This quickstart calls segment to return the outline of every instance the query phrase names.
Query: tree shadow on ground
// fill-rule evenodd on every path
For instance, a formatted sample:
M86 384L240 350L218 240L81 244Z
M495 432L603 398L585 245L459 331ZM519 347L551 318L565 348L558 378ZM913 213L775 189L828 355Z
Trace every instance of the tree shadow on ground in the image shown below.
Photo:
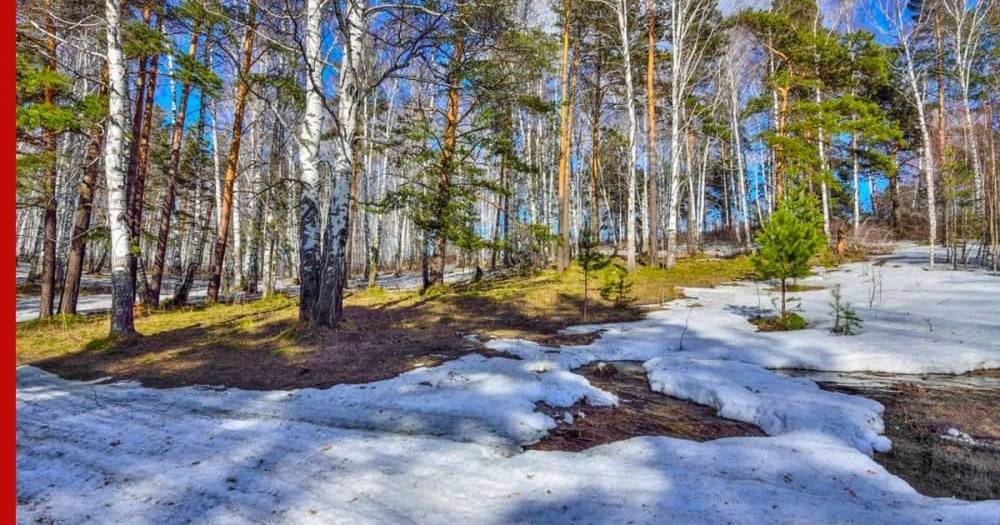
M316 421L305 405L283 402L272 394L249 392L233 399L232 392L154 390L125 385L28 385L21 385L32 401L19 407L18 500L22 517L46 521L157 523L208 522L276 523L301 521L459 523L713 523L766 521L804 523L862 522L867 523L989 523L991 507L978 506L980 519L959 519L958 511L975 517L974 509L922 499L864 455L835 446L814 449L804 443L773 438L735 438L699 443L667 438L637 438L578 453L534 451L511 456L491 447L436 438L352 430ZM221 403L225 411L206 411L199 402ZM262 408L268 417L249 417Z
M582 299L559 293L555 306L524 308L509 300L481 295L450 294L430 300L394 300L371 305L346 305L344 320L336 330L304 326L298 321L296 303L232 314L219 318L195 318L176 328L150 330L149 335L118 341L103 337L81 343L77 351L20 362L36 366L65 378L87 380L106 377L135 380L149 387L170 387L205 384L254 389L322 388L344 383L364 383L390 378L420 366L433 366L468 354L501 355L485 347L475 335L519 337L550 345L583 344L591 342L596 334L559 334L560 329L581 322ZM593 317L603 320L636 320L641 312L593 304L590 309Z

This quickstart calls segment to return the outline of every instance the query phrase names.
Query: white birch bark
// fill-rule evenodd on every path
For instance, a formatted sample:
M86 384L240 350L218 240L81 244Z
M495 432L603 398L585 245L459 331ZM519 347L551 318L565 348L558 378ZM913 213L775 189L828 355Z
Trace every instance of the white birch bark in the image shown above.
M626 266L629 271L635 270L636 262L636 222L637 194L636 166L637 160L636 143L637 125L632 72L628 11L629 7L627 0L617 0L614 7L618 25L620 50L623 60L623 69L625 85L625 97L627 128L625 137L628 150L626 167L627 185L627 199L626 208L623 219L626 223L625 227L626 247Z
M670 174L667 198L667 219L665 231L666 242L666 267L670 268L676 265L677 238L681 175L681 151L683 107L681 101L683 97L683 85L679 81L683 74L683 64L684 42L680 20L682 16L678 9L679 0L674 0L671 12L671 34L673 59L671 61L671 121L670 144Z
M740 131L739 116L739 94L735 72L732 63L729 67L731 118L733 136L733 149L737 167L737 178L739 209L741 216L741 223L743 230L743 238L747 248L751 246L750 221L748 206L748 197L746 185L746 179L747 175L745 171Z
M123 160L124 129L127 118L126 109L126 71L121 46L120 0L105 0L107 55L109 82L109 114L107 123L104 153L104 160L108 202L108 214L111 239L112 307L110 332L112 336L127 336L134 333L133 318L133 285L129 276L130 243L126 209L126 175Z
M306 6L306 30L305 47L308 76L305 111L300 132L299 151L301 170L301 192L299 202L300 225L299 239L300 320L309 320L319 292L319 271L321 238L319 220L319 149L323 119L323 107L321 47L321 24L323 0L308 0Z
M963 0L943 0L941 4L951 23L947 25L947 32L951 41L952 53L959 83L963 113L964 138L966 143L966 148L970 155L974 178L976 203L976 210L982 213L984 201L983 169L972 114L970 99L970 87L975 69L976 56L981 47L990 10L994 7L994 0L981 0L974 2Z
M919 13L917 19L911 23L906 22L912 18L904 0L885 0L881 7L902 52L903 65L911 102L918 113L918 123L921 135L922 165L925 176L927 199L928 229L928 249L929 265L933 270L935 263L935 251L937 227L935 184L935 160L932 149L932 142L925 110L925 93L922 80L918 74L911 39L919 26L923 23L925 12Z
M337 132L336 136L328 216L324 233L319 297L313 309L312 321L334 328L342 317L343 293L347 281L346 253L350 213L350 190L353 160L353 143L361 92L359 87L358 70L361 64L364 30L364 0L348 0L346 4L346 26L340 29L346 33L339 78L337 104Z
M667 252L666 267L673 267L676 263L677 228L681 180L681 150L686 127L682 102L689 90L695 73L704 57L707 42L711 41L716 27L708 27L710 34L693 33L698 24L715 8L715 3L702 0L673 0L670 12L670 38L672 55L671 66L671 95L670 176L669 191L667 197L666 246Z

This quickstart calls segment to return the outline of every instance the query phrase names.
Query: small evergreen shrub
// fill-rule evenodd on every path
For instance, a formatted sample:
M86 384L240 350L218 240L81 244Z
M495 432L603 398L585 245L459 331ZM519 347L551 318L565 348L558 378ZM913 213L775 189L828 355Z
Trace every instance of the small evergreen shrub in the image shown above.
M610 258L602 254L598 250L598 244L597 240L588 227L584 227L579 236L577 262L580 266L583 272L584 295L583 306L583 317L585 321L588 313L589 299L589 282L592 273L605 267L610 263Z
M808 276L810 269L810 260L825 246L825 238L822 231L822 219L815 197L799 192L787 196L776 211L771 215L770 220L758 236L759 252L751 259L760 279L778 279L780 283L780 318L785 318L787 311L786 302L787 280Z
M830 304L832 314L834 318L834 325L831 329L831 332L838 335L854 335L858 333L863 325L863 321L849 303L843 303L839 284L831 290L832 300Z
M602 298L613 303L618 308L625 308L631 305L635 299L632 293L633 284L627 277L628 273L626 269L620 265L616 264L612 267L612 271L606 276L600 289L600 294Z
M786 312L784 315L776 317L758 317L751 320L752 323L758 327L759 331L766 332L800 330L806 328L808 324L804 318L793 312Z

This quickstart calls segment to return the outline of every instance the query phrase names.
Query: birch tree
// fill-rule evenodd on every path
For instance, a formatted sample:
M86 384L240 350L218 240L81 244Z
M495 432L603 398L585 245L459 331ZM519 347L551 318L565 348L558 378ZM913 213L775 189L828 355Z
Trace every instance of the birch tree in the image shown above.
M300 132L299 153L301 172L301 189L299 201L300 228L299 235L299 268L300 290L299 318L303 321L309 321L319 293L319 266L321 250L321 239L319 209L319 150L323 120L323 83L322 79L323 63L321 40L321 24L324 4L324 0L308 0L306 4L306 28L304 48L307 77L306 104Z
M914 47L914 40L918 32L926 22L927 11L923 8L911 19L911 14L907 9L904 0L881 0L879 7L884 18L901 51L899 60L906 84L907 98L917 111L917 121L921 138L921 162L925 177L928 226L928 255L929 265L933 270L935 263L935 250L937 238L937 221L935 185L937 160L934 155L932 138L925 108L927 94L924 75L919 68Z
M987 33L989 16L996 7L996 0L980 0L969 2L965 0L940 0L941 9L948 21L945 32L949 40L952 59L958 83L962 109L965 147L969 154L975 188L976 209L980 213L983 209L984 183L983 170L970 95L972 85L977 74L976 70L977 60L982 52L982 45Z
M358 76L361 65L365 27L364 0L347 0L343 12L338 13L344 45L339 72L336 122L337 132L334 142L334 158L328 214L323 239L323 249L320 266L318 295L310 320L334 328L343 316L343 292L346 285L348 268L346 263L351 201L350 200L355 134L359 106L363 96Z
M673 267L676 263L679 206L681 197L681 186L684 175L681 170L681 157L687 129L685 110L685 100L708 48L714 28L706 28L703 24L711 19L716 5L708 0L672 0L670 11L670 22L668 32L671 49L670 83L671 87L670 176L667 196L666 249L666 267Z
M126 71L122 53L121 24L120 20L121 0L105 0L105 12L109 93L108 94L109 107L104 152L104 160L108 202L108 213L111 241L112 308L111 313L110 334L115 337L127 337L134 334L133 313L133 303L134 293L133 282L129 277L129 261L131 256L128 221L126 214L126 175L123 163L124 134L126 114Z
M617 46L622 64L626 128L624 133L627 162L625 166L626 186L626 203L623 218L625 222L626 266L629 271L634 270L636 265L637 235L636 224L637 214L637 182L636 175L637 153L636 137L637 133L637 123L633 71L631 59L632 48L629 0L600 0L613 14L616 25Z

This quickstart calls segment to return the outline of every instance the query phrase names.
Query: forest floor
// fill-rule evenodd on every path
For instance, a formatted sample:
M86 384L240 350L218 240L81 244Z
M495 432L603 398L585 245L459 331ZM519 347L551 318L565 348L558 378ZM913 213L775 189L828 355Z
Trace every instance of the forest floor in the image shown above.
M426 354L406 373L370 383L269 391L199 386L159 389L128 381L71 381L29 365L18 368L18 506L24 521L59 522L355 523L363 522L478 523L951 523L992 525L1000 511L995 491L1000 355L1000 279L980 271L925 270L922 249L906 245L887 257L821 270L801 282L794 308L810 323L806 330L758 333L748 319L772 312L770 285L744 282L710 288L679 287L660 308L635 310L628 319L542 330L499 326L516 336L473 341L464 317L445 323L469 353L451 360ZM829 291L838 286L865 322L858 335L833 336ZM143 323L173 315L235 315L229 308L259 308L258 316L286 310L294 322L294 303L276 298L258 303L152 314ZM96 339L90 351L101 352L103 324L82 320L80 326L95 323L94 334L76 332L77 341L56 341L68 362L71 349ZM31 336L35 348L57 335L51 323L19 326L18 347ZM350 304L385 303L384 291L353 296ZM542 286L513 285L510 297L525 297ZM440 290L418 300L431 304L460 290ZM251 338L229 353L252 356ZM266 345L269 336L249 325L246 332ZM235 328L215 328L217 341L225 341ZM151 324L139 327L150 341L157 332ZM723 282L719 267L705 272ZM81 330L68 319L64 331ZM977 502L930 496L956 496Z
M876 374L859 374L799 373L817 381L825 389L874 399L885 406L885 433L892 441L892 450L875 455L875 459L892 473L904 479L922 494L938 497L953 497L972 500L1000 499L1000 369L973 371L963 375L884 376Z
M593 334L560 334L561 329L583 322L583 273L575 266L566 272L543 271L531 276L505 276L435 288L423 294L416 291L375 288L351 292L345 300L345 319L339 330L304 330L298 322L298 301L282 295L240 304L198 305L150 312L136 319L138 338L118 342L107 338L107 315L75 316L23 322L17 325L17 363L37 366L67 378L88 380L103 377L138 380L146 386L163 387L206 384L256 389L324 387L342 383L362 383L389 378L419 366L430 366L473 352L494 355L481 341L493 337L518 337L550 345L589 342ZM649 305L659 304L681 296L678 286L712 286L746 277L753 271L747 258L740 256L728 259L688 258L670 270L641 268L630 275L632 305L621 307L601 298L596 289L613 272L609 267L590 277L587 321L599 323L640 320Z

